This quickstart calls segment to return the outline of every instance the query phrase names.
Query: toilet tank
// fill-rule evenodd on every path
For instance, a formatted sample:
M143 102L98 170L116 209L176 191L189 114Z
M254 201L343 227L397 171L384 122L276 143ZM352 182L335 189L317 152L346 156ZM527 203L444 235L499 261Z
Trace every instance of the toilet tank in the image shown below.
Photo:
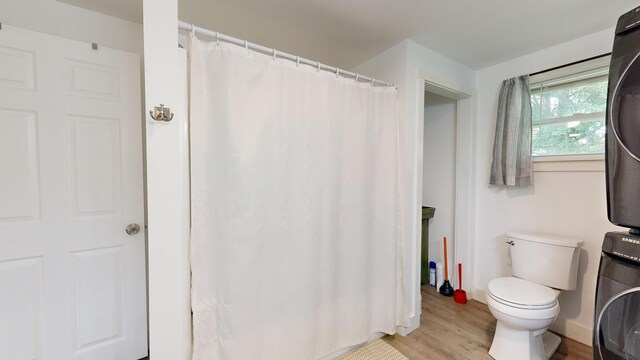
M584 241L545 234L510 232L507 234L511 255L513 276L557 289L568 290L576 290L580 248Z

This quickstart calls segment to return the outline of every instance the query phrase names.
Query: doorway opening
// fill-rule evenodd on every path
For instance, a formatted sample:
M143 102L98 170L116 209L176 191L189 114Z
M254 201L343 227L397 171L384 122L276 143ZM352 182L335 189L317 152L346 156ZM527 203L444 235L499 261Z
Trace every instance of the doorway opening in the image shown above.
M449 278L453 286L458 287L457 264L462 263L462 285L467 291L468 298L473 298L474 246L474 223L475 201L474 195L475 161L475 90L432 74L419 70L417 79L418 111L415 121L422 130L418 134L416 152L418 175L416 205L436 208L434 218L430 220L428 252L428 260L444 262L443 245L443 236L447 237L449 269Z
M453 277L455 245L456 171L456 147L457 113L456 100L431 92L425 91L424 106L423 176L422 189L422 206L436 208L435 215L429 222L429 231L427 247L428 260L438 263L444 263L443 238L447 237L448 247L449 278Z

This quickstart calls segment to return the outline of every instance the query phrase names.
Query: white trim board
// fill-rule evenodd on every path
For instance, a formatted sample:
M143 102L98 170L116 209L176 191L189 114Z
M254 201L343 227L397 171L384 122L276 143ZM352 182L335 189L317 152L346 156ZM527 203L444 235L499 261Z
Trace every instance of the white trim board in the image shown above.
M550 330L551 330L564 336L582 343L589 346L592 346L592 328L579 323L570 319L559 318L550 326Z
M474 286L473 291L474 296L468 298L470 298L480 302L486 305L487 304L486 297L487 295L485 290L480 288L475 288Z
M605 160L591 160L587 161L533 161L533 171L536 172L605 172Z
M460 100L470 98L476 96L476 90L451 81L435 74L430 73L420 69L416 69L416 75L418 79L424 80L425 90L451 99Z
M149 357L154 360L191 360L191 325L189 239L189 178L186 88L186 52L178 50L178 32L177 28L178 0L143 0L144 53L146 120L146 158L148 233ZM176 114L171 122L160 122L152 120L147 111L160 104L164 104Z

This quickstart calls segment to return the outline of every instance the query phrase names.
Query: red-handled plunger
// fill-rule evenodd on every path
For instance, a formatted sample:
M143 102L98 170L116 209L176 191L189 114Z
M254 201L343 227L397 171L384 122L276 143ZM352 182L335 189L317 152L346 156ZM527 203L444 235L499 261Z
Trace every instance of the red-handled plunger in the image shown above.
M460 262L458 265L459 287L454 293L454 301L457 303L464 304L467 302L467 298L466 293L462 288L461 284L462 280L462 265Z

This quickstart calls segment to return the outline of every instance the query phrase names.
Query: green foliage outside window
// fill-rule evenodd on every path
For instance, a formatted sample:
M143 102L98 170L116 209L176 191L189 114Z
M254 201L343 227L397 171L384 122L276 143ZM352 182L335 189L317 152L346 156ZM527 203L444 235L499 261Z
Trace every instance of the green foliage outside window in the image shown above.
M533 156L542 156L588 154L599 154L604 153L605 130L605 117L607 93L607 80L601 78L596 81L590 82L581 82L573 86L558 86L547 90L533 87L531 97L533 121Z

